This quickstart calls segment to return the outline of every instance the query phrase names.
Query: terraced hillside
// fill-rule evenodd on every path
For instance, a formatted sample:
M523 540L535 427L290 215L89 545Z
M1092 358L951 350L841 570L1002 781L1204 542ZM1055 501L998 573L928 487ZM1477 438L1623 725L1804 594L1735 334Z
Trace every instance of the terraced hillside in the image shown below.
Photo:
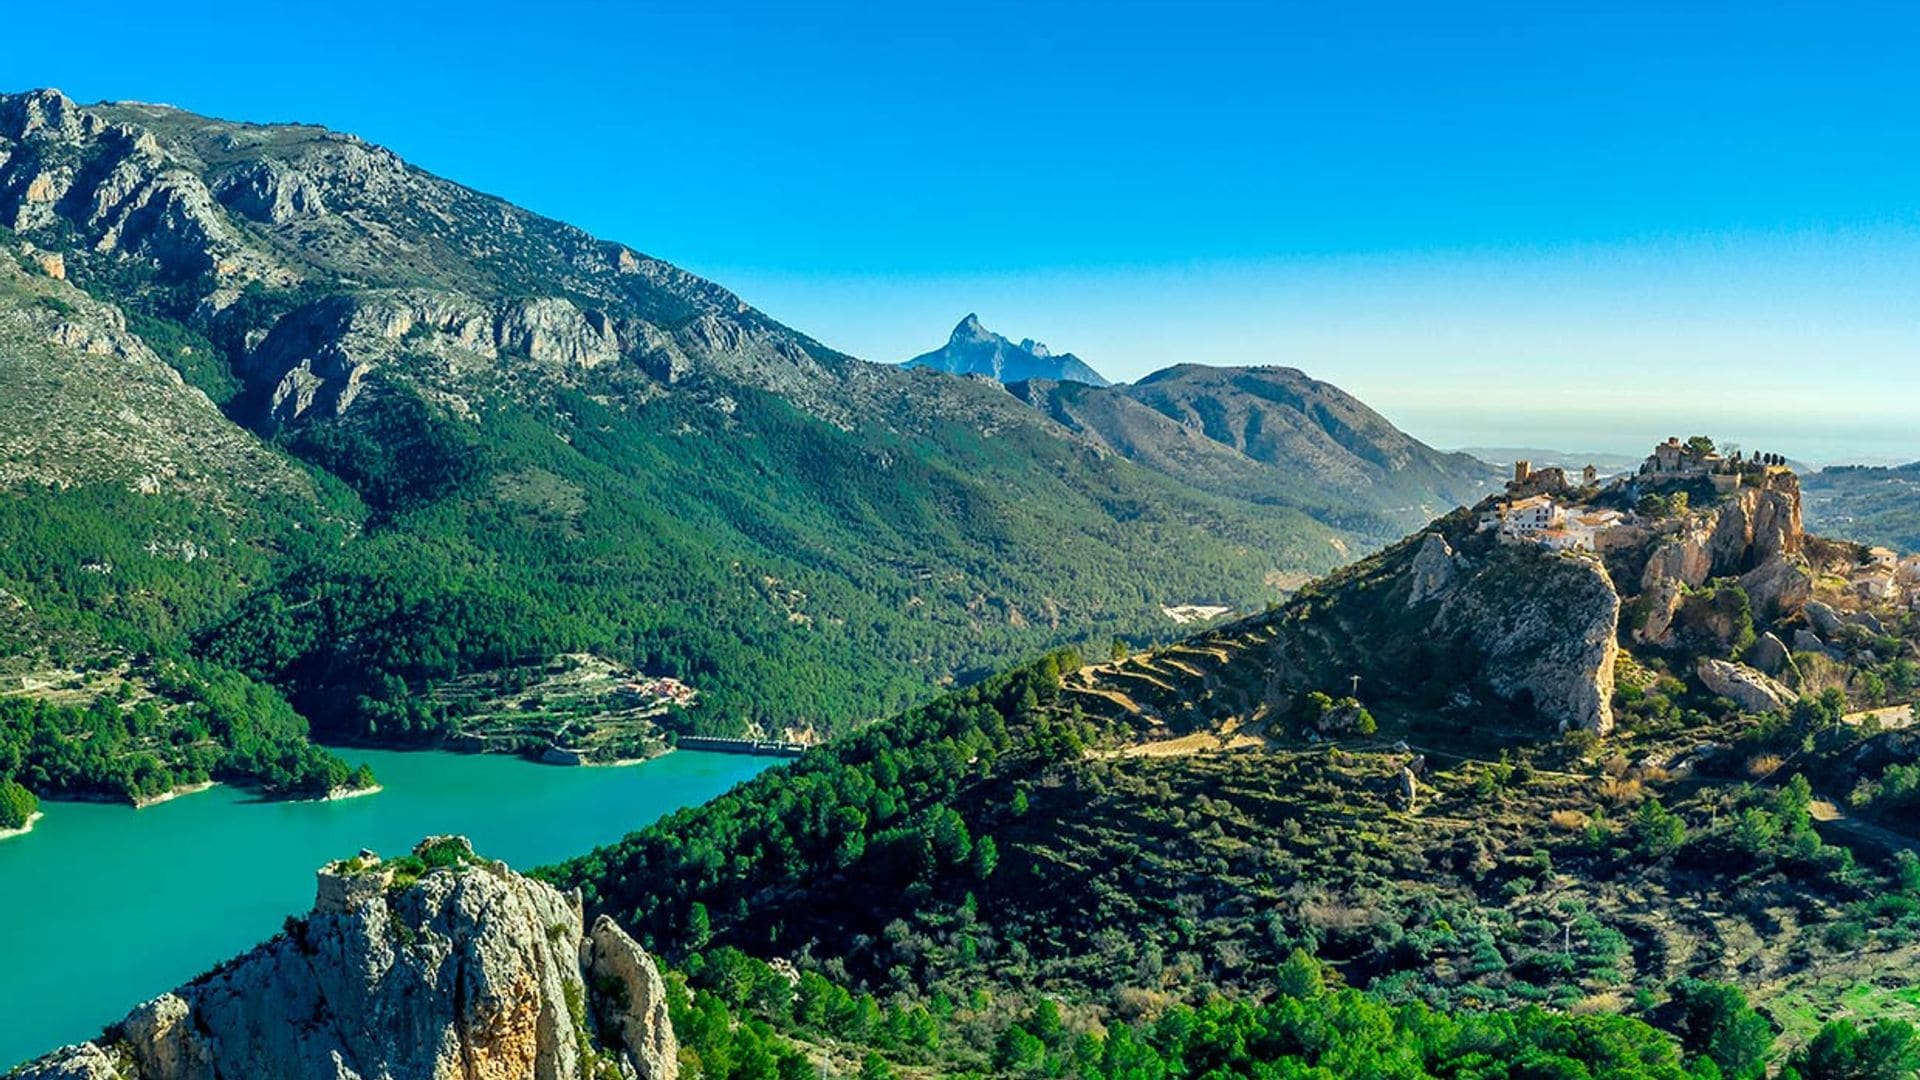
M1147 650L1118 649L1097 663L1059 654L814 752L716 802L551 871L673 956L712 956L716 945L783 960L884 1000L958 1004L964 1031L1010 1020L983 1001L1051 1001L1076 1024L1111 1025L1209 999L1285 1000L1295 953L1315 954L1340 980L1390 1001L1476 1009L1538 1004L1583 1015L1625 1012L1683 1032L1701 986L1738 986L1779 1060L1833 1019L1920 1021L1910 972L1920 953L1920 836L1912 827L1920 738L1866 708L1902 710L1920 691L1920 626L1896 607L1827 589L1867 552L1798 533L1785 477L1765 488L1648 521L1604 558L1473 533L1477 515L1460 514L1309 587L1280 607ZM1571 574L1608 590L1578 616L1604 626L1607 647L1548 664L1531 645L1534 610L1571 602L1554 583ZM1723 680L1776 663L1765 643L1783 636L1829 643L1793 653L1771 704ZM1448 606L1498 594L1507 607L1457 650L1440 633ZM1546 713L1557 680L1564 701L1604 684L1609 723L1588 727ZM1706 575L1680 590L1665 630L1635 615L1675 567ZM1446 689L1435 695L1423 648L1447 658ZM1787 568L1804 571L1807 590L1777 588ZM1522 671L1538 694L1508 700Z

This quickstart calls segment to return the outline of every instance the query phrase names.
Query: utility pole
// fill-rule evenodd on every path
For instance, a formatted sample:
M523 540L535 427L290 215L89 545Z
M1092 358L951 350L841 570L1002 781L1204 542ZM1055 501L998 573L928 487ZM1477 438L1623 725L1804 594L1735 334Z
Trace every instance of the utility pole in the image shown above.
M1350 676L1351 682L1350 691L1350 695L1357 700L1358 685L1361 678L1357 673Z

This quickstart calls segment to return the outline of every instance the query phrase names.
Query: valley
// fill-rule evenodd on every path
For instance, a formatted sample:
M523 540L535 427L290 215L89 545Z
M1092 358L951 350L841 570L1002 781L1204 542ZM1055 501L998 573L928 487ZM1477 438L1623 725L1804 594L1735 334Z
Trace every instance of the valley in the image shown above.
M255 123L43 90L0 94L0 895L0 1056L9 1080L433 1077L616 1080L985 1077L1306 1077L1909 1080L1920 1073L1920 574L1907 469L1795 470L1788 458L1675 435L1628 459L1489 462L1432 448L1347 391L1298 367L1169 354L1140 376L963 318L942 347L897 364L848 356L686 269L430 172L359 136L305 123Z

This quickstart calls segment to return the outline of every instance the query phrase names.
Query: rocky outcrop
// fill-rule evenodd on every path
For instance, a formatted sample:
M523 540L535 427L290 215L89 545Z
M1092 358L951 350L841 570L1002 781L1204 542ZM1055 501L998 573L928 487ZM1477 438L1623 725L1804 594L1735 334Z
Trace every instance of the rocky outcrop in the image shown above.
M1682 606L1686 593L1684 584L1679 580L1663 577L1644 593L1639 602L1644 613L1644 620L1632 631L1635 643L1665 646L1671 642L1673 626Z
M1536 560L1532 573L1487 577L1449 597L1434 625L1439 632L1471 643L1481 657L1480 676L1495 695L1505 701L1530 703L1537 716L1564 730L1610 731L1614 723L1611 708L1618 647L1616 634L1622 602L1603 566L1594 561L1522 552Z
M1713 658L1701 658L1696 670L1701 681L1712 694L1732 700L1742 711L1758 713L1774 711L1789 706L1799 698L1792 690L1757 670L1735 662Z
M1777 557L1800 555L1804 537L1801 494L1797 478L1791 473L1779 472L1769 475L1762 484L1742 488L1714 507L1710 552L1715 576L1741 574Z
M62 1048L7 1075L10 1080L125 1080L127 1075L120 1062L100 1047L91 1042Z
M1453 582L1456 571L1453 549L1439 533L1428 532L1422 541L1409 568L1411 587L1408 600L1409 606L1419 604L1439 596Z
M1804 558L1798 555L1777 555L1766 560L1740 577L1740 584L1749 596L1753 615L1763 621L1772 621L1790 616L1801 609L1812 596L1813 576Z
M1306 591L1287 609L1272 647L1268 694L1283 708L1307 691L1342 692L1354 674L1375 694L1406 693L1430 701L1445 695L1465 699L1461 711L1487 713L1489 706L1505 706L1513 716L1555 730L1610 731L1621 600L1604 566L1595 559L1559 554L1462 532L1465 511L1427 531Z
M1701 586L1713 575L1714 557L1710 550L1714 524L1710 518L1691 518L1679 533L1659 543L1649 557L1640 583L1642 591L1651 591L1666 583L1692 587Z
M678 1043L669 1019L665 987L658 970L643 950L610 917L597 916L588 939L582 943L583 966L596 988L601 988L597 1011L603 1024L617 1031L629 1062L641 1080L665 1080L677 1074Z
M281 936L186 986L141 1005L96 1043L67 1048L27 1067L38 1078L120 1075L137 1080L222 1080L258 1077L328 1080L368 1077L549 1080L617 1074L638 1080L672 1080L677 1074L677 1045L667 1019L664 988L648 954L604 917L585 935L579 900L475 855L460 838L431 838L415 854L442 866L399 888L396 867L367 856L323 868L315 910ZM97 1072L103 1058L120 1072Z
M1756 669L1770 676L1779 676L1794 667L1791 653L1786 644L1771 631L1760 634L1747 657Z
M0 220L18 232L71 227L91 252L144 257L183 277L204 272L239 280L292 280L293 275L260 252L251 250L223 217L207 184L186 162L166 152L150 132L77 105L54 89L0 97Z
M1713 577L1745 576L1768 595L1769 604L1784 610L1799 602L1810 592L1810 576L1804 589L1796 578L1806 574L1805 561L1800 555L1803 539L1801 497L1797 479L1790 473L1774 473L1755 486L1743 488L1712 505L1695 510L1670 527L1655 542L1647 557L1639 584L1643 592L1666 580L1697 588Z

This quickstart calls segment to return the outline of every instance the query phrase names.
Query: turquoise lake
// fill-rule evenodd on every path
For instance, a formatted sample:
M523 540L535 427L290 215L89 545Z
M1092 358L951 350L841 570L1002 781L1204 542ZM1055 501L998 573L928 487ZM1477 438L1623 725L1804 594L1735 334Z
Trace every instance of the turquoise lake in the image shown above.
M702 803L777 762L769 758L681 751L636 766L562 769L503 756L345 750L348 761L370 763L386 790L371 796L332 802L269 802L224 785L142 810L103 804L47 801L33 833L0 841L0 1070L60 1045L91 1037L131 1008L277 933L286 917L311 908L317 866L367 847L386 855L405 853L425 834L460 833L471 838L479 852L523 868L554 862L611 841L682 806Z

